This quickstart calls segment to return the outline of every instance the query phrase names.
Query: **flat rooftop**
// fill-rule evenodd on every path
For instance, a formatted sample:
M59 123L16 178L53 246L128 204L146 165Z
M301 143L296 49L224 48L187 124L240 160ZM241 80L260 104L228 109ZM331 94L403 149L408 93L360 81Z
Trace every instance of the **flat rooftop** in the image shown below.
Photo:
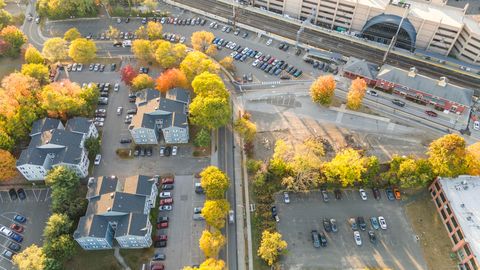
M474 254L478 259L480 255L480 201L478 197L480 193L480 176L473 176L463 175L456 178L441 178L439 181L450 204L452 212L454 213L463 231L465 240L469 243Z

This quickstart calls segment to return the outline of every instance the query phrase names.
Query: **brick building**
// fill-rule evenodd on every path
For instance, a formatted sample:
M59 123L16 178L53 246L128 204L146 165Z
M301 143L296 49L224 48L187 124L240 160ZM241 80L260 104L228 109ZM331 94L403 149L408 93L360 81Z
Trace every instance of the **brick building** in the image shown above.
M350 57L348 62L343 66L342 71L343 76L353 80L353 79L360 78L364 79L368 86L372 87L376 85L376 77L379 69L378 65L362 60L352 57Z

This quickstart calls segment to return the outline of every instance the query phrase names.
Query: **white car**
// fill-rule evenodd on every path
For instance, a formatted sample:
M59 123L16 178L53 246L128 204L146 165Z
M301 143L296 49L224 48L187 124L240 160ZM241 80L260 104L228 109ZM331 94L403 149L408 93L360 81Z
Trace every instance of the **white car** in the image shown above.
M97 154L94 161L94 165L99 165L102 157L101 154Z
M234 51L229 55L233 58L239 53L235 51Z
M0 229L0 233L6 236L9 236L12 232L12 231L4 226L1 226Z
M160 155L160 156L164 156L165 147L160 147L160 153L159 151Z
M260 52L258 52L255 56L256 59L260 58L263 54Z
M367 194L364 189L360 189L359 192L362 200L367 200Z
M354 231L354 239L357 245L357 246L361 246L362 244L361 236L360 235L359 231Z
M161 192L159 195L160 198L171 198L171 192Z
M95 121L94 124L96 127L103 127L104 126L104 122Z
M473 129L476 130L480 130L480 121L474 121Z
M184 43L186 39L184 36L182 36L179 41L180 43Z
M259 58L258 60L257 58L254 62L253 60L252 66L256 67L260 62Z
M233 210L229 210L229 223L232 224L233 224L235 220L234 217L234 212Z
M171 152L172 156L176 156L177 154L177 146L173 146L172 149L172 154Z
M97 109L96 108L95 113L106 113L106 109Z
M387 225L384 217L383 216L379 216L378 219L378 220L380 224L381 229L385 230L387 229Z
M365 92L369 95L376 97L378 96L378 93L376 91L372 90L368 90Z
M118 107L117 110L117 115L121 115L123 111L123 107Z
M267 46L271 45L273 41L272 39L269 39L266 43Z
M114 87L114 91L117 92L119 91L119 83L115 83Z
M172 205L163 205L159 207L159 211L171 211L172 209Z
M79 63L77 66L77 70L76 68L77 71L82 71L83 69L83 64Z
M290 200L288 192L285 191L283 194L284 196L284 201L286 204L290 203Z

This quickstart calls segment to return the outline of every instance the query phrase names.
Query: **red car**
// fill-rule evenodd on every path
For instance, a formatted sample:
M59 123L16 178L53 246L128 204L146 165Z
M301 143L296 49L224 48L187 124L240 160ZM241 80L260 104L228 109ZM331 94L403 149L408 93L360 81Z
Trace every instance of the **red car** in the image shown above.
M151 266L151 268L149 269L154 270L164 270L164 265L161 263L152 263Z
M19 233L22 233L24 231L24 227L15 223L14 223L12 224L11 224L10 228L15 231Z
M433 111L427 111L429 110L425 111L425 113L429 116L433 117L437 117L439 115L437 113Z
M393 187L393 191L395 198L395 199L400 200L401 198L401 194L398 188L397 187Z
M156 241L167 241L168 237L167 235L157 235L156 237L155 235L153 240ZM168 225L168 222L167 223Z
M161 179L161 184L173 184L174 182L174 178L172 177L165 177Z
M159 229L168 228L168 222L162 222L158 224L157 225L158 230Z
M169 205L173 204L173 198L168 198L160 200L160 205Z

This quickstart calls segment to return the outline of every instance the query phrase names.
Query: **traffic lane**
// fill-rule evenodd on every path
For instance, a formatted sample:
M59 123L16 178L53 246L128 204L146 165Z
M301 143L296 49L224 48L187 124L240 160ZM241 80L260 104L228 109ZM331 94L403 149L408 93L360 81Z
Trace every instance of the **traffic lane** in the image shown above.
M236 197L234 168L235 161L233 159L233 133L227 126L225 129L225 141L224 145L225 149L225 166L226 164L225 171L231 180L230 188L228 190L227 194L231 209L234 211L234 216L237 212L236 203ZM228 244L227 248L229 269L238 269L237 244L237 237L236 228L237 224L227 222L227 232Z

